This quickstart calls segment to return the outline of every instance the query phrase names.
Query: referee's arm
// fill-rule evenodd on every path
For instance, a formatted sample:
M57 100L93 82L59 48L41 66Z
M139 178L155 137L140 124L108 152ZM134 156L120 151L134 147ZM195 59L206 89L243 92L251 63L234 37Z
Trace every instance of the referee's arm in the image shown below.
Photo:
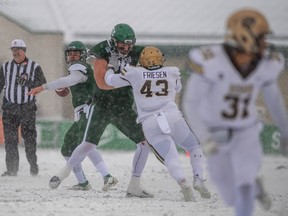
M5 84L5 80L4 76L3 67L1 67L0 74L0 95L3 89Z
M29 81L27 84L28 88L31 89L42 85L46 83L47 82L41 67L39 65L35 70L35 77L34 81Z

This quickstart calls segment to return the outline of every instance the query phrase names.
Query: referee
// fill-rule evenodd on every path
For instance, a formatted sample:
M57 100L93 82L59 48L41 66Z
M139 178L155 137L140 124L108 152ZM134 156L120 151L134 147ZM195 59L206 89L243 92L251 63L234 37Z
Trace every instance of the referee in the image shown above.
M39 170L37 163L36 146L36 140L37 136L36 127L36 112L37 108L36 104L36 100L34 96L28 96L27 93L33 88L46 83L46 79L39 64L32 60L26 57L26 45L24 41L20 39L14 39L11 44L11 49L13 57L13 60L8 61L2 65L0 73L0 94L4 88L4 90L2 110L3 108L3 123L5 142L6 159L5 157L7 171L5 171L1 176L16 176L19 168L18 135L18 129L21 128L21 134L24 140L26 156L30 166L30 173L33 177L38 174Z

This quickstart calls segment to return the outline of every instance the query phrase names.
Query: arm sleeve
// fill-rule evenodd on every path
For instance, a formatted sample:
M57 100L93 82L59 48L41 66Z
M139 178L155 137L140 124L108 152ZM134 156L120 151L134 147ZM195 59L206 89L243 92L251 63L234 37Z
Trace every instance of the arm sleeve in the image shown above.
M54 89L69 87L82 82L86 80L87 80L87 76L82 73L79 71L71 71L71 72L68 76L62 77L58 79L51 82L47 83L47 90L56 90Z
M187 82L184 95L183 102L183 110L187 120L191 128L195 133L200 142L200 143L205 141L209 139L210 138L210 134L202 119L200 114L201 104L202 99L206 97L206 94L210 93L209 92L209 88L210 84L200 75L195 73L196 74L191 74Z
M179 93L181 91L182 87L181 79L180 78L176 80L176 92Z
M121 74L114 74L114 71L111 69L110 69L106 71L105 77L105 81L107 85L117 88L127 86L131 85L130 84L130 82Z
M271 117L274 122L278 127L283 137L288 138L288 116L287 111L285 108L285 104L280 90L277 84L277 82L273 82L273 83L264 87L263 87L262 91L265 103L269 111L269 113Z

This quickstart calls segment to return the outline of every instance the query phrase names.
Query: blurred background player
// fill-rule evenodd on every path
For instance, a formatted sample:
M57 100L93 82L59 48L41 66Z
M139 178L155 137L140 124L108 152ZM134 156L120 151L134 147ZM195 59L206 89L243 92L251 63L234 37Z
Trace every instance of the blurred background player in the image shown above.
M37 162L37 145L36 114L37 108L35 96L27 96L28 91L32 88L39 86L47 82L45 76L40 65L26 56L26 43L21 39L14 39L11 44L11 50L13 57L13 59L4 63L1 68L0 75L0 94L4 88L3 102L2 106L3 112L3 127L4 131L6 156L5 161L7 170L1 176L16 176L19 169L19 153L18 149L19 137L19 126L21 130L21 135L24 141L26 157L30 165L30 174L33 176L38 175L39 169Z
M150 46L144 48L141 53L139 62L141 67L126 66L121 72L121 74L115 74L113 70L108 70L105 76L105 80L108 85L117 88L119 87L132 86L133 92L138 114L138 122L142 124L143 131L147 140L152 147L155 154L160 161L167 167L170 174L180 186L183 194L186 201L194 201L193 194L180 163L177 149L175 144L177 144L186 151L190 153L190 162L193 169L194 179L193 185L195 190L199 191L203 198L209 198L211 196L204 183L203 176L203 170L204 160L201 148L196 137L192 132L184 119L175 102L176 93L180 93L181 87L180 73L178 67L163 67L164 58L160 50L155 47Z
M99 140L108 124L112 124L113 125L137 145L136 151L134 155L131 180L128 187L127 192L127 196L146 197L153 197L153 194L143 189L140 183L140 179L148 157L150 150L149 146L146 141L140 125L136 123L137 114L133 108L134 101L131 87L127 87L109 91L99 90L97 92L95 106L99 117L94 119L98 122L95 134ZM109 65L116 73L120 73L126 64L137 65L140 53L144 47L135 45L136 39L134 31L128 24L121 23L116 25L113 29L109 40L105 40L97 44L90 49L90 57L93 61L94 69L94 74L97 84L100 89L112 89L105 84L104 77Z
M93 116L96 111L91 103L96 91L96 84L93 75L93 71L90 65L86 63L87 53L87 47L80 41L74 41L69 44L65 50L65 58L68 65L68 75L55 80L46 84L33 89L29 93L29 95L35 95L45 90L58 90L58 94L61 94L61 91L65 91L65 88L69 87L72 95L72 103L74 110L75 117L74 122L65 135L64 142L61 148L61 152L65 159L68 161L74 150L82 141L85 142L93 143L94 149L93 147L87 156L101 174L104 180L104 185L102 189L105 191L118 183L117 179L109 174L105 163L101 155L96 148L95 143L99 140L94 138L95 126L99 122L89 120L93 119ZM73 186L71 190L88 190L92 188L85 176L81 164L74 165L72 169L78 181L78 184ZM59 186L62 180L50 185L53 189ZM90 134L88 129L88 128L90 128Z
M279 128L282 136L282 148L287 149L288 141L288 125L287 114L282 96L277 83L279 75L284 69L284 58L280 53L270 50L265 38L271 31L267 21L263 14L253 9L242 9L232 14L227 21L227 32L224 44L200 47L190 51L188 64L193 72L188 80L184 102L184 106L190 125L202 144L207 155L208 168L210 175L223 199L228 205L233 207L236 216L249 216L253 214L254 200L258 199L266 211L271 208L271 201L258 174L261 164L262 151L259 134L261 129L257 113L256 99L261 90L265 103L273 120Z

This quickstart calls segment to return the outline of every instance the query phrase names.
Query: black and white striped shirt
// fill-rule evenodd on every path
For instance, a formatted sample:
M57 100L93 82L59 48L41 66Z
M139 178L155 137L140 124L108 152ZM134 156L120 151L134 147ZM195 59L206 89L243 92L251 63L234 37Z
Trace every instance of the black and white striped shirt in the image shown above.
M32 60L27 58L22 62L23 63L18 64L13 60L7 62L2 65L0 73L0 93L4 89L4 96L7 101L12 103L19 104L24 104L31 101L35 101L35 96L28 96L27 94L30 90L30 89L41 85L46 83L46 79L41 68L39 64ZM22 76L27 75L27 80L24 85L19 85L17 78Z

